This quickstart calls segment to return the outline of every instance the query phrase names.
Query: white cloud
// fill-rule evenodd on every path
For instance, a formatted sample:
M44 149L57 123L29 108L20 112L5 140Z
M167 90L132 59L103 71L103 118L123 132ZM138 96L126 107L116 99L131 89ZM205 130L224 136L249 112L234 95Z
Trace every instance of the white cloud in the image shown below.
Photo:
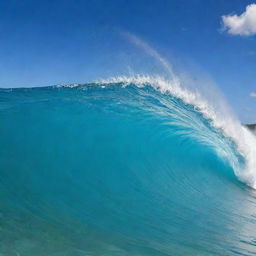
M251 4L246 7L246 11L240 15L235 14L233 15L226 15L222 16L222 19L224 26L227 30L229 34L236 35L246 36L255 35L256 33L256 2L255 4Z
M256 97L256 92L253 92L251 93L250 94L251 97Z

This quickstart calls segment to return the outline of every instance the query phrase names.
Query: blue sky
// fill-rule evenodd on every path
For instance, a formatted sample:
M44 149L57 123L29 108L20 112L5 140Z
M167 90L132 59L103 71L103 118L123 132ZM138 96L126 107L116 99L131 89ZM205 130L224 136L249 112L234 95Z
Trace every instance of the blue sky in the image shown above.
M97 79L120 74L130 69L136 72L144 65L149 69L149 60L121 35L120 31L127 31L143 39L161 54L178 66L184 66L190 73L196 67L216 82L232 107L243 122L256 122L256 98L249 95L256 91L256 32L253 25L248 31L246 20L241 27L233 27L237 23L234 14L240 15L246 11L246 7L256 1L236 0L132 0L107 1L99 0L53 1L17 0L0 1L0 87L7 87L42 86L62 83L85 82ZM222 15L231 15L229 20L225 20L227 28L224 32Z

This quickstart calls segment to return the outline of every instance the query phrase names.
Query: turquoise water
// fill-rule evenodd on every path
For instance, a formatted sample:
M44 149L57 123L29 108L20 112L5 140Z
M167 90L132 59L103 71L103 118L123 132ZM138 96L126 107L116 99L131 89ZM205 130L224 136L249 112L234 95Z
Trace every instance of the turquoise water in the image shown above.
M65 87L52 87L21 89L0 89L0 255L29 256L124 255L155 255L159 256L172 255L176 256L193 255L256 255L256 192L240 180L234 173L242 172L246 165L246 160L231 137L223 135L223 131L213 126L211 119L207 118L198 108L171 94L162 93L148 84L141 86L133 83L127 84L118 82L106 84L99 83Z

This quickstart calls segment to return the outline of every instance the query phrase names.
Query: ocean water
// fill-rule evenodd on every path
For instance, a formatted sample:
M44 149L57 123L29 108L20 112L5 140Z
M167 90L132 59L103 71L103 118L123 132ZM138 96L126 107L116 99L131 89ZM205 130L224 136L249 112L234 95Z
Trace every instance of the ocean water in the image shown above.
M255 157L255 137L236 121L215 111L215 107L211 105L199 95L191 93L170 82L162 79L136 78L121 78L89 84L20 89L0 89L0 256L78 256L82 255L95 256L165 256L256 255L256 193L254 189L256 172Z

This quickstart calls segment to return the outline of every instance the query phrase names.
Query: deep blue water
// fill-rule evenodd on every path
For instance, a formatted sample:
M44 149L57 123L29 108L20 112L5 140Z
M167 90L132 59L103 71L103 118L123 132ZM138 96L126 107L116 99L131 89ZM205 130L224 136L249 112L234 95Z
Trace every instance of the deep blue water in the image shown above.
M165 256L256 255L256 192L236 178L234 167L242 171L246 163L233 140L223 135L221 130L213 127L211 120L206 118L193 106L172 95L163 94L148 85L142 88L131 84L125 88L122 83L104 84L89 84L73 87L52 87L21 89L0 89L0 255L17 256L57 256L104 255Z

